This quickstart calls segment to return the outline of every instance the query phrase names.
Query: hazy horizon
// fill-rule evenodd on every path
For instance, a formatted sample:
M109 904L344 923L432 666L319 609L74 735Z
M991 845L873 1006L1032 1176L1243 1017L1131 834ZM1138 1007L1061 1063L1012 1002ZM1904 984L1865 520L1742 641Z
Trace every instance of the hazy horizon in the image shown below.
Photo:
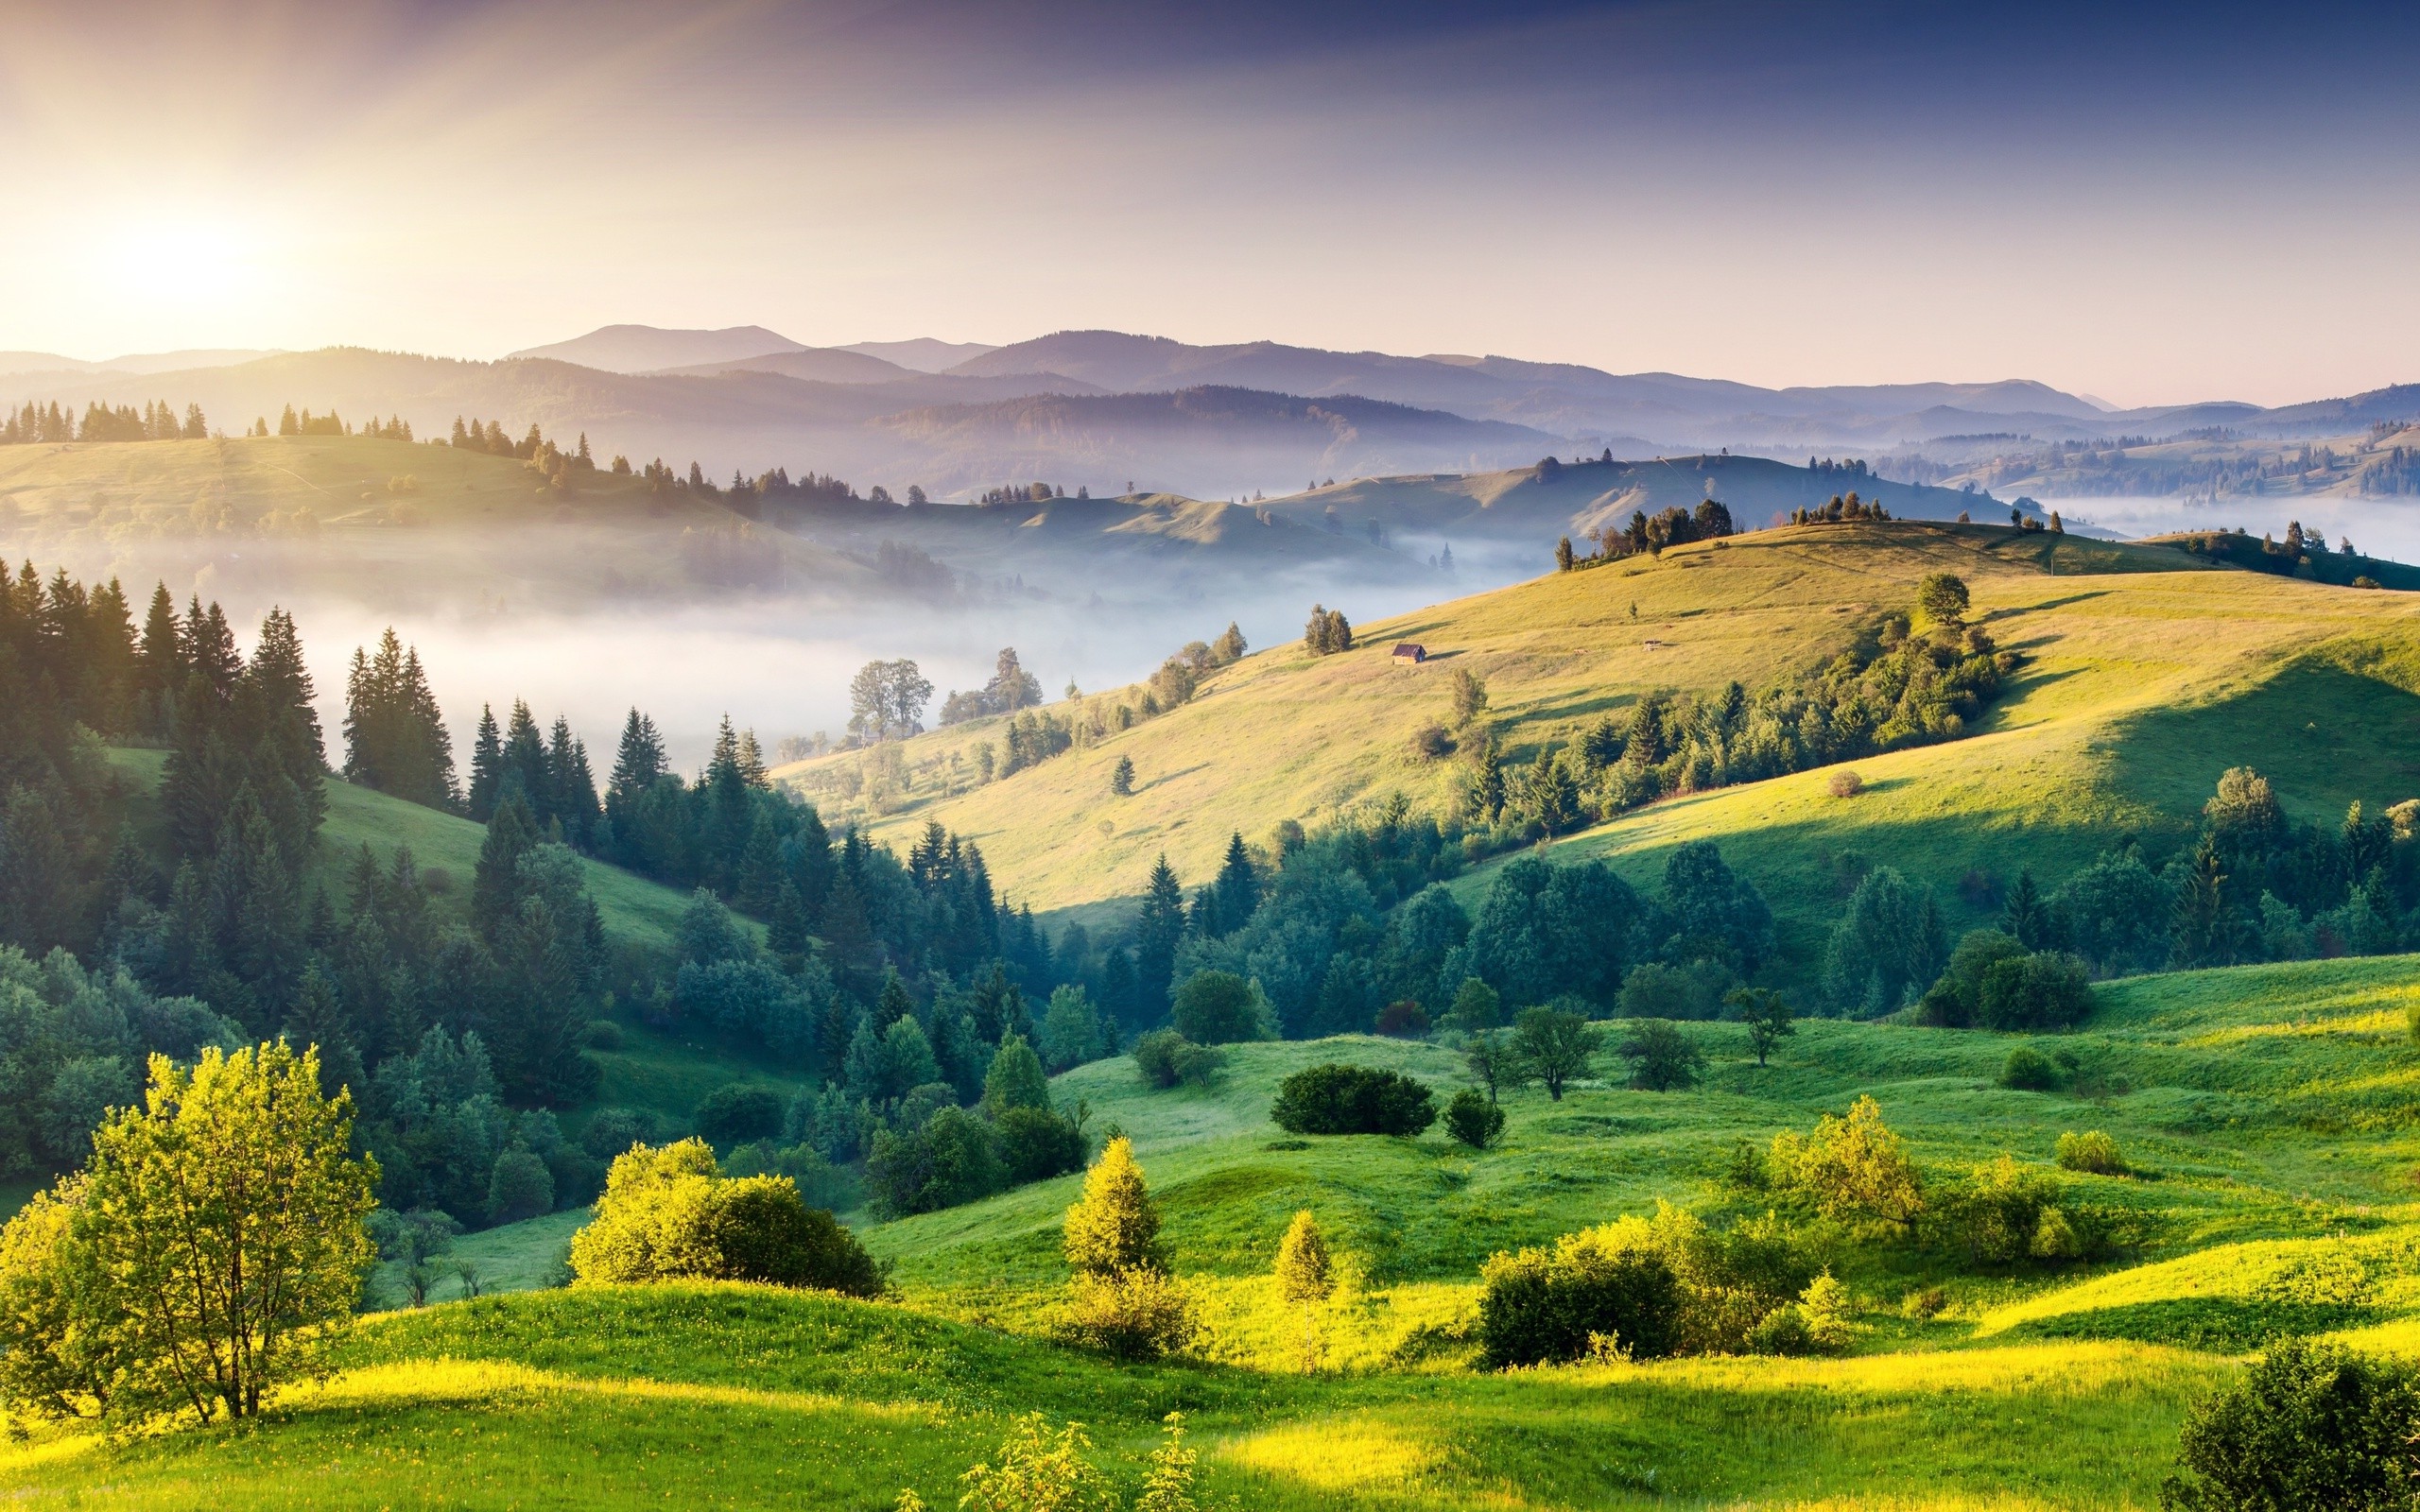
M0 316L0 349L91 353L348 344L487 358L613 323L769 327L814 347L917 336L1004 343L1060 329L1119 328L1205 343L1270 339L1351 350L1491 353L1779 386L2029 377L2120 404L2226 398L2275 404L2407 380L2420 306L2396 255L2414 229L2411 97L2378 86L2418 52L2411 15L2345 7L2224 15L2180 8L1552 4L1511 8L862 4L589 7L394 0L329 14L266 0L80 12L14 6L0 72L0 136L22 169L0 275L43 293Z

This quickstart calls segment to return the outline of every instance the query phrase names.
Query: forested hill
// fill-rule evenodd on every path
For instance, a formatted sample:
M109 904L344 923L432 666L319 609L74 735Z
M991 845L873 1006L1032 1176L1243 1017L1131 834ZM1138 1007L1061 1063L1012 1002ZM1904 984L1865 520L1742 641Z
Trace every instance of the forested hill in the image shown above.
M1232 833L1272 848L1286 831L1375 816L1399 795L1408 811L1470 826L1484 752L1493 751L1508 794L1550 755L1583 764L1591 733L1610 720L1616 736L1657 689L1716 698L1736 680L1749 703L1852 654L1876 655L1927 575L1951 571L1972 586L1974 624L2014 662L1996 700L1951 737L1855 761L1863 795L1831 799L1828 769L1668 794L1594 823L1589 810L1555 820L1556 852L1608 855L1625 871L1647 877L1681 841L1714 838L1775 902L1784 934L1811 956L1858 868L1889 862L1931 885L1953 919L1987 915L2022 870L2061 877L2122 834L2163 849L2184 843L2223 769L2257 765L2297 817L2333 822L2356 798L2378 808L2412 794L2398 745L2406 707L2420 712L2420 623L2404 596L2217 567L2206 556L1996 526L1889 522L1785 527L1676 547L1352 627L1354 649L1322 656L1292 641L1210 674L1189 702L1119 729L1116 712L1148 690L1110 694L1017 717L1064 719L1080 731L1056 753L985 783L983 749L1041 748L1009 718L957 725L905 743L883 814L845 780L866 754L841 754L774 774L893 836L936 819L979 839L997 877L1042 906L1106 902L1139 895L1163 853L1186 888L1212 877ZM1425 662L1397 661L1400 643L1424 646ZM1121 763L1131 768L1132 797L1114 790Z

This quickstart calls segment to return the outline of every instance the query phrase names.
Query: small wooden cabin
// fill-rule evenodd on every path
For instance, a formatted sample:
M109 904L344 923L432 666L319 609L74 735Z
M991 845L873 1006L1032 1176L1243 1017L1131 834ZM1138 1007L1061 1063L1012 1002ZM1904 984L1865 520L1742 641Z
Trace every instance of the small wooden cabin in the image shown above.
M1424 645L1417 643L1399 643L1394 645L1391 654L1394 662L1408 664L1420 664L1426 660L1427 654Z

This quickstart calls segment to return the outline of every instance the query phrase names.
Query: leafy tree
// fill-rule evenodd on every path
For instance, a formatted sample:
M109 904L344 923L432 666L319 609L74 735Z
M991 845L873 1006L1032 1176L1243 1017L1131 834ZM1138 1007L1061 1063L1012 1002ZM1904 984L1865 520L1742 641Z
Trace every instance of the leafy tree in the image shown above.
M1278 1247L1273 1270L1282 1300L1302 1310L1305 1368L1307 1373L1318 1368L1319 1346L1315 1309L1323 1304L1335 1294L1336 1284L1328 1246L1312 1212L1305 1209L1295 1213Z
M1827 944L1823 976L1825 997L1837 1011L1872 1019L1893 1011L1920 993L1939 974L1946 952L1944 926L1930 891L1914 887L1893 868L1882 866L1868 873L1859 884Z
M1768 1156L1768 1167L1778 1184L1805 1194L1825 1215L1841 1218L1875 1218L1910 1229L1925 1205L1921 1178L1901 1140L1884 1124L1877 1103L1869 1095L1860 1095L1845 1116L1824 1114L1810 1135L1803 1137L1790 1130L1776 1136Z
M315 1056L274 1042L229 1054L208 1047L189 1072L155 1056L144 1107L119 1111L97 1130L72 1226L103 1280L87 1297L97 1309L69 1316L112 1340L128 1372L110 1397L111 1411L189 1407L201 1418L252 1417L278 1383L322 1370L375 1253L362 1223L372 1207L376 1166L349 1155L354 1108L349 1091L323 1097Z
M1501 999L1495 989L1478 977L1466 977L1455 994L1449 1013L1454 1025L1475 1035L1480 1035L1500 1025Z
M1525 1078L1542 1082L1553 1101L1559 1101L1569 1080L1585 1075L1601 1042L1600 1032L1581 1013L1560 1003L1525 1008L1516 1020L1511 1047Z
M1010 1178L993 1125L949 1102L946 1087L936 1087L943 1105L920 1122L902 1116L903 1128L876 1130L867 1159L867 1177L877 1209L891 1216L936 1211L980 1199L1001 1190Z
M1063 1072L1098 1057L1106 1051L1114 1051L1114 1044L1104 1045L1101 1016L1080 984L1063 984L1052 990L1040 1028L1041 1043L1046 1063L1052 1072Z
M1952 574L1942 572L1928 575L1920 581L1916 597L1917 610L1932 625L1953 627L1961 627L1971 603L1968 587L1962 579Z
M1760 1068L1766 1065L1770 1055L1781 1040L1795 1035L1794 1015L1783 995L1776 990L1743 987L1733 990L1725 1000L1747 1026L1751 1047Z
M1066 1211L1063 1232L1064 1255L1072 1270L1083 1276L1109 1278L1141 1270L1166 1276L1169 1268L1167 1252L1159 1236L1160 1216L1126 1137L1111 1139L1087 1175L1081 1198Z
M1969 930L1959 941L1940 977L1930 986L1922 1001L1922 1017L1927 1023L1947 1027L1966 1027L1980 1022L1984 979L1994 967L2004 961L2024 958L2026 948L2011 934L1999 929Z
M1525 1079L1526 1073L1522 1056L1493 1029L1475 1034L1464 1049L1465 1062L1472 1074L1486 1088L1488 1103L1495 1104L1501 1087L1518 1084Z
M1983 1026L2002 1032L2062 1030L2079 1025L2093 1010L2093 997L2083 962L2060 953L2046 951L1994 962L1983 973L1979 1001L1979 1018Z
M488 1195L487 1213L490 1223L506 1224L538 1216L553 1210L555 1199L554 1179L544 1160L526 1147L517 1145L499 1155L493 1170Z
M982 1104L983 1112L995 1119L1011 1108L1049 1111L1051 1104L1046 1074L1040 1059L1023 1037L1011 1032L1002 1042L990 1066L985 1078Z
M1189 977L1176 993L1171 1016L1176 1030L1195 1044L1212 1045L1254 1040L1261 1037L1260 1016L1262 1002L1250 982L1228 971L1201 971Z
M1695 941L1718 942L1742 973L1753 973L1773 948L1773 924L1770 907L1755 887L1730 868L1712 841L1694 841L1676 848L1668 859L1663 879L1662 901L1672 926L1674 946Z
M1491 1097L1481 1097L1475 1090L1466 1088L1457 1093L1445 1108L1444 1121L1448 1134L1459 1142L1475 1149L1486 1149L1500 1137L1506 1121L1503 1111Z
M773 1088L733 1082L714 1089L698 1104L692 1119L699 1135L715 1146L727 1147L770 1137L780 1131L786 1108L785 1098Z
M1704 1057L1693 1039L1671 1022L1659 1019L1633 1020L1617 1053L1633 1062L1631 1085L1635 1090L1661 1091L1694 1088L1704 1064Z
M1040 1180L1083 1169L1088 1151L1086 1140L1076 1120L1046 1107L1011 1106L993 1115L995 1139L1009 1183L1017 1184Z
M2411 1446L2420 1430L2420 1385L2410 1364L2318 1341L2288 1337L2275 1340L2239 1378L2192 1407L2179 1438L2178 1471L2162 1486L2162 1505L2182 1512L2273 1512L2325 1508L2338 1512L2379 1512L2410 1506L2420 1480Z

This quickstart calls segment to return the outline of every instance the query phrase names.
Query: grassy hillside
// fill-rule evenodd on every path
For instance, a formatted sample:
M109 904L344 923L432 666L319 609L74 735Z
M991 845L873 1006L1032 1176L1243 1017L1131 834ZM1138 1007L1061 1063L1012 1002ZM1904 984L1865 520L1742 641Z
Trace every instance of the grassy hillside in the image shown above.
M1501 1147L1476 1155L1440 1138L1285 1140L1264 1119L1275 1081L1318 1057L1400 1067L1444 1090L1461 1080L1457 1062L1437 1048L1368 1040L1235 1047L1227 1074L1210 1089L1147 1092L1122 1059L1071 1072L1058 1089L1132 1134L1166 1213L1175 1259L1214 1330L1206 1362L1121 1367L1048 1343L1058 1219L1072 1179L866 1231L894 1265L901 1297L876 1306L729 1285L502 1295L372 1318L348 1349L346 1374L292 1394L252 1433L175 1432L114 1443L43 1431L0 1453L11 1486L99 1507L801 1504L885 1509L904 1485L946 1506L957 1476L1024 1410L1087 1423L1113 1472L1131 1488L1163 1412L1185 1411L1213 1486L1251 1508L1700 1507L2150 1508L2187 1402L2226 1376L2230 1356L2278 1332L2327 1332L2381 1349L2420 1346L2420 1223L2404 1176L2415 1152L2407 1112L2420 1055L2402 1028L2420 958L2394 957L2147 977L2109 987L2083 1033L2032 1043L2074 1057L2086 1093L2005 1091L1993 1079L2014 1039L1893 1023L1809 1023L1760 1070L1732 1026L1695 1025L1713 1062L1699 1091L1653 1094L1594 1080L1554 1104L1535 1091L1507 1094L1512 1125ZM1846 1360L1717 1359L1477 1374L1466 1368L1475 1267L1486 1252L1672 1199L1716 1215L1762 1207L1718 1179L1733 1141L1799 1126L1869 1091L1936 1183L2004 1150L2040 1170L2060 1130L2108 1129L2137 1168L2131 1177L2064 1175L2065 1197L2128 1215L2125 1251L2094 1268L1972 1275L1948 1248L1832 1235L1828 1257L1856 1297L1863 1336ZM1305 1377L1265 1271L1289 1212L1312 1207L1363 1278L1326 1317L1329 1369ZM561 1215L466 1242L492 1282L524 1284L571 1224ZM1946 1295L1928 1317L1901 1304L1936 1285Z
M2335 819L2354 797L2375 805L2420 793L2411 737L2420 724L2420 610L2406 597L2212 568L2182 552L1990 527L1898 523L1775 529L1527 583L1357 627L1357 650L1315 660L1288 642L1217 674L1190 705L992 784L971 786L976 745L1003 738L996 719L941 730L907 743L911 782L904 807L873 818L874 833L900 841L932 818L980 840L996 879L1039 907L1087 904L1136 894L1162 850L1189 885L1207 876L1232 830L1257 841L1284 818L1313 826L1396 792L1440 812L1468 770L1460 760L1422 761L1408 743L1419 726L1451 719L1447 678L1461 668L1483 679L1508 762L1522 762L1655 688L1711 689L1736 679L1752 685L1819 664L1853 643L1882 611L1908 606L1922 576L1945 569L1964 576L1993 638L2028 660L1973 737L1859 763L1865 797L1830 799L1821 770L1662 802L1560 842L1567 855L1604 854L1635 878L1655 875L1669 846L1711 836L1759 884L1781 916L1786 944L1806 945L1836 915L1842 856L1897 865L1956 901L1955 885L1972 868L2012 881L2022 867L2053 880L2125 833L2162 847L2184 835L2223 768L2250 762L2270 774L2296 817ZM783 769L782 777L827 782L855 754ZM1388 648L1405 639L1429 648L1426 666L1393 665ZM1135 795L1113 797L1109 775L1122 756L1134 764Z

